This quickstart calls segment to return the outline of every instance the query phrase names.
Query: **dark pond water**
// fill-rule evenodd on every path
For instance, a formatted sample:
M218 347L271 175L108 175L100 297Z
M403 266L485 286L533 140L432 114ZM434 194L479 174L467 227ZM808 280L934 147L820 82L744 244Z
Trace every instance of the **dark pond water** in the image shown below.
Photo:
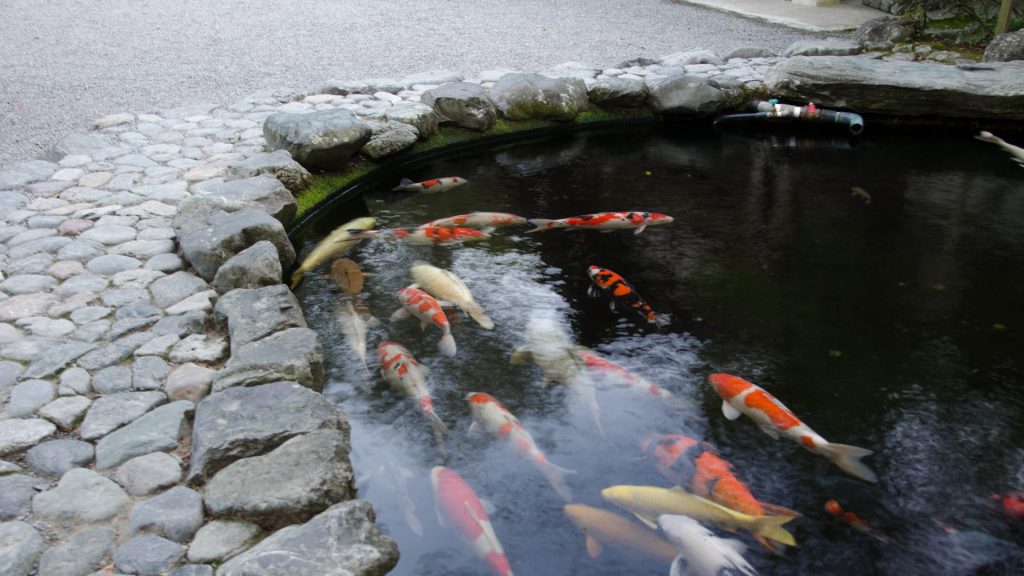
M420 247L384 239L363 243L350 255L369 275L363 301L383 324L370 334L370 378L345 343L334 316L343 293L327 279L310 275L299 291L309 322L321 335L330 370L326 392L350 417L360 496L374 503L382 528L399 542L402 556L396 575L487 574L487 569L452 530L437 524L428 471L440 463L457 471L495 509L490 518L515 572L522 575L668 574L668 564L610 547L597 559L587 556L582 535L562 512L563 502L533 467L485 432L470 434L466 392L487 391L518 416L553 463L578 471L569 480L575 501L617 511L601 499L600 490L616 484L668 485L637 447L649 432L688 434L713 443L760 500L795 509L805 515L790 524L800 545L774 557L743 533L748 559L762 574L1010 574L1024 570L1024 521L1008 519L988 499L993 494L1024 489L1024 174L1000 150L969 138L865 138L853 146L842 140L767 139L661 129L590 133L457 156L393 175L417 180L458 175L470 182L449 192L398 199L378 189L340 208L318 225L324 232L357 215L374 214L380 227L415 226L435 218L473 211L496 211L551 218L603 211L644 210L670 214L676 221L640 234L551 231L527 236L522 229L498 230L489 242L450 247ZM524 339L525 325L536 313L550 314L576 340L696 405L689 415L653 397L603 389L597 395L606 438L597 435L587 406L563 386L541 387L541 372L532 364L510 366L509 355ZM783 439L773 440L746 418L726 421L707 375L729 372L764 386L826 439L875 450L865 461L881 478L874 486L845 475L831 463ZM464 279L497 326L484 331L462 313L450 313L459 352L453 359L437 354L438 331L421 332L415 321L388 322L416 259L449 269ZM374 347L383 337L403 343L430 369L429 382L437 411L453 432L441 452L414 405L391 390L378 374ZM608 299L587 297L589 265L605 266L623 275L670 324L659 333L608 307ZM835 498L887 537L885 543L852 529L823 512L827 500ZM402 514L411 503L424 535L413 533Z

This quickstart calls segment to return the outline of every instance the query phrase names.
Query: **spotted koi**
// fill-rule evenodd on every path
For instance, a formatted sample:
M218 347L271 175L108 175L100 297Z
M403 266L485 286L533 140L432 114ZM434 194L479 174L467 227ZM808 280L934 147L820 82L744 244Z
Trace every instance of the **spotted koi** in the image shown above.
M996 494L989 497L990 500L997 502L1004 515L1011 519L1018 520L1024 519L1024 492L1008 492L1006 493Z
M576 216L560 219L530 219L529 223L535 225L534 229L527 231L529 233L548 230L556 228L566 228L572 230L591 229L605 231L624 229L634 229L637 236L644 231L646 227L651 226L672 223L673 217L664 214L651 212L631 211L629 212L606 212Z
M557 493L568 502L572 500L571 492L564 477L575 472L560 467L548 461L545 455L536 444L532 437L520 421L494 398L486 393L472 392L465 396L474 418L470 431L481 425L498 438L503 438L524 458L531 462L545 477Z
M526 219L514 214L495 212L473 212L434 220L420 226L421 228L440 227L458 227L479 229L488 232L498 228L525 225L529 223Z
M639 315L644 321L660 328L668 324L669 320L665 315L656 313L626 280L612 270L591 265L588 269L588 273L594 285L590 287L589 292L592 296L596 296L601 290L610 295L612 299L610 306L614 310L617 303Z
M393 191L420 192L427 193L435 193L449 190L467 183L466 179L457 177L446 177L428 180L420 182L413 182L406 178L401 179L400 184L391 190Z
M426 384L426 368L419 363L405 347L394 342L383 341L378 345L378 352L381 375L394 389L415 401L419 409L430 423L436 437L440 440L449 432L447 427L436 413Z
M360 233L358 237L370 238L382 235L388 235L414 245L449 245L467 242L487 240L491 235L480 230L468 228L438 227L430 227L428 228L400 228L373 230Z
M781 435L810 451L827 458L848 474L869 482L877 482L877 475L859 460L874 453L867 449L829 442L804 423L780 401L760 387L739 377L727 374L711 374L709 380L723 401L722 410L727 419L734 420L742 414L748 415L766 434L776 439Z
M438 346L441 353L447 356L454 356L456 352L456 346L448 318L439 302L424 291L417 288L409 287L398 290L398 297L403 307L395 311L391 318L392 321L412 316L420 320L422 330L431 324L438 326L443 334Z
M453 527L472 548L475 554L488 565L495 576L513 576L510 564L497 537L489 517L482 503L473 490L458 473L442 466L436 466L431 471L431 481L437 506L438 517L442 524Z

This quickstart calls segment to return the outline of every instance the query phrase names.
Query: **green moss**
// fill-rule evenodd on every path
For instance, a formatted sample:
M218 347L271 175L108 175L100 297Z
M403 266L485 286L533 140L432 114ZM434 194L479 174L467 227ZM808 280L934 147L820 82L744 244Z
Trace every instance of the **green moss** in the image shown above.
M539 119L515 121L499 117L492 129L486 132L481 132L450 126L442 126L435 135L426 141L418 142L404 152L402 156L412 156L458 144L522 132L558 126L580 125L601 122L632 119L645 119L654 117L653 113L645 109L624 109L610 110L592 107L578 114L573 123L559 122ZM336 191L347 186L378 168L381 164L358 158L344 173L328 173L314 176L313 184L297 197L298 208L296 218L300 218Z
M296 217L300 217L321 202L325 200L335 191L350 184L359 178L368 174L378 166L374 163L366 160L357 160L343 173L330 173L315 175L311 186L303 192L296 198L298 207Z

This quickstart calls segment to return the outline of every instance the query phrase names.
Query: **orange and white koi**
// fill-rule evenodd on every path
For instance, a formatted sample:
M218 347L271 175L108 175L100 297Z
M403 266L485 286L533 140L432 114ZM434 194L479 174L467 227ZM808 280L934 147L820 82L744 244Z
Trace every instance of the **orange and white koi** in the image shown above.
M434 220L420 226L421 228L438 227L461 227L478 229L488 232L498 228L525 225L529 223L526 219L515 214L495 212L473 212Z
M442 466L436 466L431 471L431 483L433 488L439 521L444 525L454 528L459 534L472 548L475 554L487 564L495 576L512 576L511 567L484 506L473 490L458 473Z
M469 314L483 329L493 329L494 325L493 321L475 300L468 287L460 278L450 271L435 267L425 262L417 261L411 266L410 271L415 283L415 287L421 288L439 300L450 302Z
M467 183L466 179L457 177L445 177L418 182L413 182L409 179L405 178L401 179L399 185L392 189L392 191L401 191L431 193L446 191Z
M443 334L438 346L441 353L447 356L456 356L456 345L447 316L438 301L422 290L415 288L408 287L398 290L398 297L403 307L396 310L391 317L392 321L403 319L412 316L420 320L422 329L426 329L428 325L433 324L439 327Z
M530 219L529 223L537 227L526 232L530 233L558 228L565 228L571 230L580 230L589 229L607 231L626 229L635 229L634 234L639 235L649 226L668 224L674 221L672 217L661 213L634 211L627 212L606 212L582 215L559 219Z
M584 347L577 347L577 354L592 375L596 376L595 382L602 383L612 387L623 388L665 399L675 398L673 394L667 390L629 371L620 365L611 361Z
M671 481L686 488L693 493L736 511L753 516L773 515L799 517L799 513L784 507L759 501L753 495L746 484L733 474L733 466L717 454L709 444L681 434L663 434L646 436L640 448L653 459L660 472ZM755 538L766 548L777 553L779 547L755 533Z
M613 311L618 303L639 315L641 319L660 328L668 324L668 319L665 315L656 313L627 281L620 275L609 269L591 265L587 270L593 284L588 291L592 297L599 293L599 289L604 291L612 297L610 306Z
M468 242L488 240L491 235L483 231L470 228L435 227L427 228L399 228L372 230L363 232L357 235L363 238L369 238L387 235L413 245L439 245L444 246Z
M470 392L466 398L473 416L473 422L470 427L470 433L480 424L494 435L505 440L512 445L517 452L535 466L559 495L568 502L572 500L571 491L565 480L566 476L575 472L559 467L549 461L520 421L494 398L488 394L477 392Z
M877 475L859 460L874 453L873 451L859 447L829 442L804 423L780 401L760 387L739 377L722 373L709 375L709 379L716 391L723 400L722 409L726 419L734 420L742 414L748 415L766 434L776 439L781 435L810 451L827 458L848 474L869 482L877 482Z
M826 502L824 506L825 511L830 515L849 525L853 528L882 542L888 542L887 538L883 536L873 529L857 515L854 513L846 510L835 500L833 499Z
M416 402L418 407L430 423L436 437L440 440L449 432L447 427L436 413L427 388L426 377L426 368L416 361L412 354L403 346L397 343L385 341L379 344L378 349L382 377L395 389Z

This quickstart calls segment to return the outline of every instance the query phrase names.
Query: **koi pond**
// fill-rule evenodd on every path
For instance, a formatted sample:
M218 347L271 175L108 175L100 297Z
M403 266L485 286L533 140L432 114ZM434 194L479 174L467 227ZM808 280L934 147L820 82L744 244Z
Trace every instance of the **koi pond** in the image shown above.
M321 217L299 244L301 260L330 230L359 216L374 216L378 230L418 226L434 219L481 210L550 219L612 211L646 211L670 215L674 221L641 231L552 229L528 234L529 226L497 228L487 241L420 246L382 232L345 253L366 275L361 293L351 298L331 279L329 262L309 273L297 291L310 326L319 332L329 370L325 394L343 407L350 421L359 496L373 503L380 527L400 544L400 575L467 575L499 573L460 531L467 528L437 504L430 471L440 465L457 473L479 498L514 573L533 576L667 574L675 546L635 518L630 511L601 496L604 489L619 485L669 488L676 480L693 493L708 472L694 456L714 450L770 514L800 513L784 525L797 544L760 543L744 528L733 534L702 520L717 536L743 541L746 561L761 574L1024 574L1024 517L994 496L1024 491L1024 171L1003 152L964 133L948 136L870 136L857 141L719 134L662 126L589 132L466 152L410 168ZM728 421L709 375L732 374L765 389L826 440L873 450L862 462L878 476L877 484L857 478L784 436L773 440L746 414ZM438 352L443 330L415 319L389 319L402 305L396 292L414 282L410 269L418 260L455 273L494 323L486 330L459 308L444 308L458 349L453 357ZM444 436L413 401L382 377L377 348L384 341L402 344L423 367L434 411L450 432ZM591 297L590 265L616 271L666 322L660 329L603 291ZM472 431L471 391L487 393L523 423L512 435L483 419ZM365 369L338 322L350 301L370 313ZM457 175L469 183L438 193L391 193L402 177L420 181ZM590 526L565 512L569 501L618 515L625 529L596 512ZM701 484L710 497L736 487L721 476ZM545 459L522 453L518 430L526 430ZM700 440L685 454L672 453L676 436ZM560 370L573 372L568 382L543 383ZM468 517L482 521L473 504L465 503Z

